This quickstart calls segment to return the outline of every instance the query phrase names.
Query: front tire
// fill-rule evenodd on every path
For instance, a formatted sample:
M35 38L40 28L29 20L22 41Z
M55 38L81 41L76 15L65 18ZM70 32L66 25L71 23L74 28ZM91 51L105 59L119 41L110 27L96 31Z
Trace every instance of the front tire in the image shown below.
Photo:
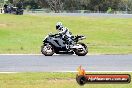
M84 56L88 53L88 49L86 45L83 43L77 43L83 46L83 49L82 50L78 49L75 50L75 54L79 56Z
M41 51L43 55L48 56L52 56L54 54L54 50L52 46L53 45L47 44L49 45L42 45L41 47Z

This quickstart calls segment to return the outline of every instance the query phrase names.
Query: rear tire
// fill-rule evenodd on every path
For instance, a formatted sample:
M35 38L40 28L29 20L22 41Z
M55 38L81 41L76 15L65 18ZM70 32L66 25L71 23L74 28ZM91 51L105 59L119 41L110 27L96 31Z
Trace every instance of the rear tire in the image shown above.
M48 56L52 56L54 54L54 50L52 46L53 45L47 44L49 45L42 45L41 47L41 51L43 55Z
M86 45L83 43L77 43L83 46L85 48L82 50L76 49L75 52L76 55L80 56L84 56L88 53L88 49Z

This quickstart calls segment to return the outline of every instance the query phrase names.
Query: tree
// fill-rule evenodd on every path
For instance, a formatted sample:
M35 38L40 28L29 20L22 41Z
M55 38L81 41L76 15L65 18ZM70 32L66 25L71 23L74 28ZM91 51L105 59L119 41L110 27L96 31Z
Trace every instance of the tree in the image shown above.
M63 4L62 0L47 0L47 2L51 9L55 11L55 13L58 13L62 11L63 9Z
M72 10L70 11L77 10L83 10L98 11L104 11L104 12L108 10L108 9L110 6L112 10L115 11L132 11L132 0L9 0L9 2L14 4L14 6L17 2L22 1L23 1L24 5L24 7L25 7L29 6L34 9L43 8L49 8L55 12L56 13L62 12L64 10ZM0 0L1 1L3 0Z
M36 0L39 6L43 8L49 8L49 6L47 2L47 0Z
M128 11L132 11L132 0L128 0Z

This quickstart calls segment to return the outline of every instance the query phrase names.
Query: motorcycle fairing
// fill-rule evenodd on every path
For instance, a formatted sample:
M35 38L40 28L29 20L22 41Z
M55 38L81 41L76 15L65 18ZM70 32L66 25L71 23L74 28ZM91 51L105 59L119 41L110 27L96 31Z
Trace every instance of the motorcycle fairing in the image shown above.
M43 42L45 43L49 43L51 44L56 48L54 49L59 51L60 49L61 51L66 50L66 46L65 41L60 38L48 38Z

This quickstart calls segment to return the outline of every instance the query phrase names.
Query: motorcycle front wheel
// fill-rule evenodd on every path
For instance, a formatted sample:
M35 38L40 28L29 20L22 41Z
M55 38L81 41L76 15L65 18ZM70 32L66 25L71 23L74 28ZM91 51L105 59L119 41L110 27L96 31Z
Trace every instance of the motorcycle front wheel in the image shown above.
M76 55L80 56L84 56L88 53L88 49L86 45L83 43L77 43L83 46L83 48L81 49L75 49L74 51Z
M53 45L47 44L49 45L42 45L41 47L41 51L43 55L48 56L52 56L54 54L54 50L52 46Z

